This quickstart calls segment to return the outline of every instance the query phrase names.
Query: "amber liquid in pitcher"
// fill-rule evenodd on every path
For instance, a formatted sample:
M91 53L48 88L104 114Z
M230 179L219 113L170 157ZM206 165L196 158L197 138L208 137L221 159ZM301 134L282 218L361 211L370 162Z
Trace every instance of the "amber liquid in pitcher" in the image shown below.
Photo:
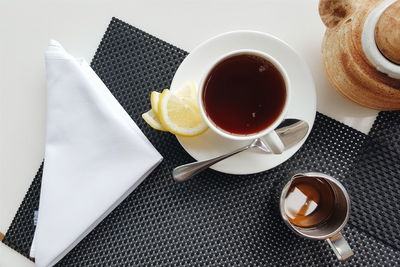
M294 179L285 198L284 209L285 207L285 213L290 223L296 226L307 228L311 227L315 227L322 224L328 220L334 211L335 203L335 195L330 185L326 180L312 177L303 177Z
M210 72L206 78L204 85L202 99L207 115L216 126L227 132L242 135L254 134L268 128L280 115L284 107L286 100L286 87L284 79L279 70L269 61L257 55L243 53L226 58L217 64Z

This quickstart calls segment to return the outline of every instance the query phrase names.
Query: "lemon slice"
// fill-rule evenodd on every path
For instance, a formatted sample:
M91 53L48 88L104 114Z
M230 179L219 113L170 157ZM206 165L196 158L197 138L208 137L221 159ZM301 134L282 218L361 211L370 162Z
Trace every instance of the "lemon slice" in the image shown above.
M150 110L143 114L142 113L142 117L146 122L146 123L154 129L162 131L166 131L162 125L159 119L152 109L150 109Z
M196 112L200 113L200 110L197 99L198 99L197 86L195 82L188 82L185 84L179 89L173 92L173 94L180 98L184 102L192 106L196 111Z
M179 97L184 101L192 102L197 104L197 86L195 82L188 82L173 94Z
M177 96L172 93L167 89L165 89L160 96L159 103L159 109L158 107L160 121L163 127L164 128L174 134L184 136L195 136L200 134L204 132L207 128L207 126L203 120L201 116L199 111L193 105L193 99L189 101L189 100L181 96Z
M151 106L152 109L154 113L158 116L158 106L159 98L161 94L159 92L153 91L152 91L150 96Z

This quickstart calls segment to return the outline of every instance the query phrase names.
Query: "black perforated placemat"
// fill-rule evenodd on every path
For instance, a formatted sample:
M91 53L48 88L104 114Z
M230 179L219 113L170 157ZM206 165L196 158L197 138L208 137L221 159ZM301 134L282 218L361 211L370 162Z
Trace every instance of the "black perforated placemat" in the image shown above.
M215 265L234 266L299 265L316 266L334 265L387 266L400 265L400 216L399 212L400 170L400 112L381 112L369 136L367 136L318 112L313 130L304 146L287 162L269 171L258 174L243 176L228 175L209 170L190 181L183 183L174 183L169 174L173 167L192 160L180 146L173 135L152 130L140 119L140 114L149 109L148 92L168 87L175 71L187 53L177 48L114 18L108 28L92 62L92 67L153 144L164 157L164 161L137 189L68 254L59 262L58 266L172 266L206 266ZM357 255L345 263L339 263L327 244L322 241L312 241L298 237L287 228L279 217L276 197L282 180L294 171L323 171L336 177L348 188L353 204L350 222L343 232ZM28 257L34 229L33 212L38 208L41 174L40 168L3 242Z

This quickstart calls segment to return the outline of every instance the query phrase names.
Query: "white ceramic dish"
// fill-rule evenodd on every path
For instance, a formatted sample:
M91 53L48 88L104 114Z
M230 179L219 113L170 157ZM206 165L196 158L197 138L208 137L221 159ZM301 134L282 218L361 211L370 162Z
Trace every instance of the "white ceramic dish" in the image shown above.
M203 42L188 55L181 64L174 76L170 89L172 91L178 90L188 81L199 83L204 74L220 56L236 50L247 49L252 49L267 53L276 59L285 69L290 79L292 88L290 100L286 118L297 118L307 121L311 129L314 122L316 111L316 95L314 82L308 67L301 57L288 45L275 37L265 33L250 31L235 31L222 34ZM251 174L268 170L284 162L292 156L304 143L305 138L302 142L279 155L269 154L255 150L251 150L240 153L214 165L210 168L221 172L233 174ZM249 141L230 140L219 135L208 129L203 135L195 137L176 137L184 149L196 160L203 160L224 154L249 143Z

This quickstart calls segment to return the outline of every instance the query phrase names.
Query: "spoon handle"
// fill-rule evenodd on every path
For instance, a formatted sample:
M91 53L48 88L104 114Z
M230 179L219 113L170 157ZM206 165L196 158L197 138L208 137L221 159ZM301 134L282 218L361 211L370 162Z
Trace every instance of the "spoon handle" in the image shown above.
M174 180L179 182L188 180L189 179L193 176L199 173L218 162L243 151L248 149L252 146L251 145L247 145L224 155L214 158L202 161L198 161L182 165L177 167L173 169L172 175Z

